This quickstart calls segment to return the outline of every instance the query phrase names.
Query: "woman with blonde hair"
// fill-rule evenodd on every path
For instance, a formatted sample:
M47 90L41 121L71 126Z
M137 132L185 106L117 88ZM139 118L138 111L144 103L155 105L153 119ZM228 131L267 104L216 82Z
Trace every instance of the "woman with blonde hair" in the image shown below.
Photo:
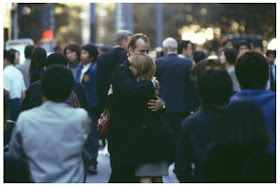
M152 182L163 183L162 176L168 175L169 164L172 158L173 154L171 154L172 150L171 137L167 129L164 125L160 117L161 113L160 111L151 111L147 106L148 99L138 99L137 102L138 112L141 117L141 121L135 122L131 132L131 139L133 144L131 150L131 157L134 161L136 167L135 172L135 176L139 177L141 183L148 183ZM131 63L130 69L135 79L139 82L144 81L148 81L154 78L156 67L154 60L146 54L139 54L131 56L130 65ZM149 99L156 99L157 94L155 95Z

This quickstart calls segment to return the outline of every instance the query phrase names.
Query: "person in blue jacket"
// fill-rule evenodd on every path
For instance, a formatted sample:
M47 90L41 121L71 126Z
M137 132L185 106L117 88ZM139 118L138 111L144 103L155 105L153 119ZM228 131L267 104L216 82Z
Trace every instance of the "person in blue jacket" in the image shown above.
M87 44L82 47L80 59L81 63L78 68L76 75L76 81L81 82L85 88L87 94L89 105L89 114L92 120L92 122L89 137L88 142L86 146L88 152L89 166L89 171L94 174L97 173L97 158L99 146L98 142L99 138L97 127L98 114L97 113L97 100L98 102L97 93L97 83L96 79L97 75L97 65L96 61L98 56L98 50L96 46L92 44Z
M265 57L260 53L251 51L246 53L239 57L235 65L235 72L238 80L241 87L241 91L235 94L231 99L231 101L242 99L250 99L256 102L261 108L268 126L268 130L275 148L275 141L276 133L275 129L276 121L276 93L265 89L266 87L269 76L269 65Z

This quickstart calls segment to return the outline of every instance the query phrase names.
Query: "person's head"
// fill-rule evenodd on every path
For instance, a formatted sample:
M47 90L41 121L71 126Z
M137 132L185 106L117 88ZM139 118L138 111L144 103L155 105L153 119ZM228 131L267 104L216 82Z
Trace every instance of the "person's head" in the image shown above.
M129 56L139 54L148 54L149 52L150 47L150 43L149 39L145 34L141 33L136 33L138 34L133 35L129 41L128 46L128 54Z
M91 62L96 62L96 60L98 56L98 50L96 46L92 44L87 44L86 46L85 44L82 48L80 57L82 65L83 64L87 64Z
M221 58L221 63L223 64L227 64L234 65L237 57L237 51L234 49L229 48L225 48L222 53Z
M165 55L171 53L176 53L176 52L178 45L177 41L173 38L169 37L170 38L166 38L163 42L162 44L163 46L163 50Z
M75 43L70 43L72 44L68 44L64 49L64 54L69 62L71 63L75 62L79 62L80 60L80 58L81 50L79 45Z
M235 65L235 73L239 83L241 87L241 89L265 89L265 88L267 84L269 72L269 67L268 63L266 59L262 54L252 51L245 53L238 58Z
M126 50L128 50L128 43L133 34L128 30L120 30L116 32L115 37L115 44L120 46Z
M212 68L218 68L223 69L223 66L217 61L207 60L203 60L196 64L195 65L191 73L191 76L193 80L198 81L200 77L200 76L204 70Z
M19 51L14 49L13 49L8 50L13 53L14 53L15 57L14 64L17 65L19 64L20 60L20 52Z
M108 51L108 47L104 44L103 43L99 43L97 44L96 45L96 46L98 49L99 56L102 54L107 52Z
M192 44L189 40L185 41L187 40L182 40L178 42L178 44L177 53L180 54L184 55L186 57L192 57L193 53Z
M14 64L15 58L15 54L9 51L5 50L4 51L4 57L3 55L4 59L4 62L3 63L5 68L7 65Z
M44 48L37 46L38 47L34 47L33 51L32 51L30 67L30 72L31 72L38 69L43 69L45 64L46 58L47 57L46 50Z
M31 59L32 52L34 47L33 45L27 45L24 50L24 54L26 59Z
M211 68L207 69L202 72L198 81L198 93L202 101L204 107L222 107L227 104L231 96L233 91L232 86L232 81L228 73L224 70L220 68Z
M238 47L238 51L239 55L240 55L246 52L250 51L251 47L250 43L246 40L242 40L239 44Z
M273 65L274 61L276 57L276 50L267 50L266 54L267 60L270 65Z
M156 68L154 60L149 56L145 54L138 54L131 56L131 64L130 68L133 74L137 80L143 80L147 81L152 79L154 75Z
M207 56L205 53L206 52L200 51L195 51L193 55L193 61L194 59L195 63L199 63L201 61L205 60ZM179 47L178 48L179 50Z
M223 43L224 48L230 48L234 49L235 47L233 40L229 39L227 39L224 43L224 45Z
M53 53L49 55L46 60L45 67L47 68L53 65L62 65L67 66L68 63L66 57L61 53Z
M270 141L264 116L262 111L260 107L254 101L250 100L237 100L239 101L234 101L229 104L224 111L224 112L220 119L216 124L215 129L215 140L217 144L229 149L236 148L241 148L242 150L249 151L256 148L266 148Z
M58 65L53 65L46 69L42 75L41 82L41 87L43 99L49 100L55 102L65 102L66 100L70 95L72 89L74 85L74 78L72 72L66 66Z

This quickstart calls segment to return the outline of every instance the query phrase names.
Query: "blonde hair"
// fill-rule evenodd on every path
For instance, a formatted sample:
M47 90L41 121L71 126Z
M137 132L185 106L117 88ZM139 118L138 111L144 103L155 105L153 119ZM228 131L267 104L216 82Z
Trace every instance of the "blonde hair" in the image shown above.
M132 72L137 80L138 81L142 80L146 81L150 80L154 77L155 69L156 71L156 66L154 60L149 56L145 54L138 54L131 56L131 64Z

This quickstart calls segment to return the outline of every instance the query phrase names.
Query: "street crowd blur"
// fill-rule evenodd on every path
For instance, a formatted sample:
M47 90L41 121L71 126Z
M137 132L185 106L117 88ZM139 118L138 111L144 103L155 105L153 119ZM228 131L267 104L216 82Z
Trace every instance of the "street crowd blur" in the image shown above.
M101 43L89 43L81 46L76 43L70 43L63 49L56 48L55 52L48 54L43 46L35 45L26 45L23 54L14 49L4 50L3 90L4 98L4 182L69 183L69 182L84 183L89 174L100 174L98 167L102 162L98 162L98 152L101 146L108 148L111 174L107 183L163 183L163 176L168 176L169 166L174 163L174 172L180 183L199 182L227 182L272 183L276 181L276 50L268 50L264 52L262 48L257 48L251 40L234 41L229 39L221 46L217 55L209 55L208 50L197 50L189 40L177 40L171 37L165 38L162 42L162 48L151 55L149 34L133 33L128 30L118 30L115 35L113 48ZM99 129L102 124L100 118L106 114L108 116L109 124L107 135L101 135ZM19 63L19 55L24 55L25 59L24 63Z

